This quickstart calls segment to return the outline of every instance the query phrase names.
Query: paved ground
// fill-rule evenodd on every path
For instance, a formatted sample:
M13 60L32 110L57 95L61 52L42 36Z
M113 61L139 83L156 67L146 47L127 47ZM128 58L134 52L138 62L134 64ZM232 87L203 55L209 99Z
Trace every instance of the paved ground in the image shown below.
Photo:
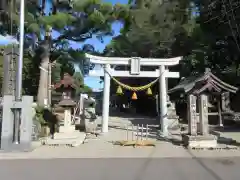
M136 159L132 158L106 158L96 159L66 159L26 160L0 160L0 169L1 179L14 180L51 180L55 179L60 180L80 180L78 179L87 180L93 179L98 180L144 180L148 179L153 180L196 180L239 180L240 178L239 168L240 164L240 158L217 159L215 158L202 159L179 158L140 158Z
M114 146L111 141L126 139L126 132L120 128L114 128L109 131L108 135L102 136L97 140L89 140L89 142L76 148L64 147L50 147L44 146L36 148L34 151L26 153L0 153L0 175L1 179L6 180L56 180L80 180L78 179L115 180L144 180L148 179L165 180L193 180L240 180L240 175L239 171L240 163L240 150L196 151L185 149L180 146L176 146L168 142L158 141L151 139L156 142L156 147L146 147L138 148Z

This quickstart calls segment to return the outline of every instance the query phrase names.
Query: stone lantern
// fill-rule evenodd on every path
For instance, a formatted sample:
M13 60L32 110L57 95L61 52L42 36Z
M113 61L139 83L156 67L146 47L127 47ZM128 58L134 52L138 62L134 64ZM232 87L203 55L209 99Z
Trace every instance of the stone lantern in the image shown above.
M74 94L75 96L76 84L75 86L73 77L66 73L61 81L55 85L55 90L62 93L61 101L57 105L63 108L64 108L64 119L63 126L60 126L59 132L66 132L73 131L75 130L75 126L73 124L72 126L71 117L72 108L76 106L76 102L73 100Z

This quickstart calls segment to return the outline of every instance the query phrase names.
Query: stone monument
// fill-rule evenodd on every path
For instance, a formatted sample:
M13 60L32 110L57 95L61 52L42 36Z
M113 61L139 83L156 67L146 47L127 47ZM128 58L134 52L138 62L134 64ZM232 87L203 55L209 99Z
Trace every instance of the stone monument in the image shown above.
M84 125L85 129L84 127L86 133L88 133L95 134L97 129L97 125L96 118L97 120L95 108L96 107L96 103L93 99L87 98L89 99L85 99L84 104L84 108L83 119L81 119L81 121Z
M4 51L4 56L3 69L4 73L3 79L2 94L5 95L15 95L16 75L16 71L17 65L16 67L16 62L19 56L18 51L19 53L19 48L15 47L7 47Z
M4 151L28 151L32 150L32 136L33 118L34 114L32 110L33 98L32 96L24 96L20 99L16 99L14 96L16 92L16 71L17 67L15 64L16 59L19 58L18 52L20 48L16 47L9 47L4 50L4 70L3 79L4 79L2 92L3 98L1 104L1 112L2 110L1 119L1 140L0 149ZM16 111L18 111L18 117ZM22 87L18 87L18 89Z
M197 101L197 97L194 95L189 95L188 98L188 120L189 134L193 136L196 136L198 132L198 128L197 126L198 122L197 115L197 104L196 106Z
M208 115L208 99L207 95L203 94L202 94L198 96L199 112L199 122L198 124L197 112L196 114L197 109L196 107L197 97L193 95L189 95L188 100L189 106L188 104L189 110L188 108L189 114L189 120L188 118L189 126L189 133L185 135L183 135L183 141L185 145L191 148L213 148L217 146L217 140L216 136L212 135L209 134ZM200 130L198 133L198 129ZM200 126L199 128L197 127Z

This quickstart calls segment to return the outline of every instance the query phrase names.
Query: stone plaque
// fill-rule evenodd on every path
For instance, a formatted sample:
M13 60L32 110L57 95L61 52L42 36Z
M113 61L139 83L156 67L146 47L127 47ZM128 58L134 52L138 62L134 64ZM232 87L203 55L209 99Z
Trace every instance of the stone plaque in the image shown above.
M189 95L188 98L188 109L187 107L188 113L188 117L189 133L191 135L197 135L197 122L196 103L197 99L196 96L192 95Z
M208 117L208 99L207 95L200 95L199 104L199 112L200 128L200 134L203 135L208 135L209 133Z
M136 75L140 74L140 58L133 58L130 60L130 64L131 68L130 72L132 75Z

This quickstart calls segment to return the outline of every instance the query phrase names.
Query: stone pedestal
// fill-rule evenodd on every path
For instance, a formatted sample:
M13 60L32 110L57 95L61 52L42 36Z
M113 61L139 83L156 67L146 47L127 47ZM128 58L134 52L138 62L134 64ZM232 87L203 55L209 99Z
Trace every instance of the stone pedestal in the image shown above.
M75 125L74 127L71 123L71 109L65 109L64 112L64 122L63 126L60 126L59 131L61 133L65 133L66 131L66 133L75 131Z
M70 108L66 108L64 112L64 122L63 126L60 126L59 131L59 133L55 133L54 135L54 139L48 138L44 140L43 139L43 144L51 146L57 146L62 145L75 147L80 145L84 142L86 135L87 134L76 130L75 129L75 125L72 125L71 122L71 110Z
M72 126L60 126L59 129L59 133L68 133L76 131L75 130L75 125L70 125Z
M93 107L85 107L84 111L84 115L82 120L81 118L83 129L84 129L86 133L92 133L96 132L97 126L95 108Z
M0 136L0 150L5 151L23 151L23 152L32 150L32 140L33 120L34 114L32 108L33 101L33 97L29 96L23 96L21 101L15 101L15 97L13 96L6 95L3 97L2 106L2 115L1 124L0 131L1 129ZM18 120L19 124L18 125L14 124L17 122L15 121L13 110L18 109L20 112L20 116L21 124ZM19 141L14 143L13 138L18 135L18 137ZM15 134L15 133L14 129L19 130L18 134Z
M183 135L182 140L184 145L191 148L216 148L217 146L217 137L213 135L199 135L195 136L191 135Z
M71 131L73 132L63 133L56 133L54 139L49 138L42 140L42 144L44 145L53 146L67 146L76 147L82 144L83 144L84 141L86 137L86 133L77 131Z
M65 109L64 112L64 126L68 126L67 127L71 126L71 109Z
M179 116L177 116L175 107L175 103L173 103L169 101L167 105L168 105L167 118L168 116L168 128L171 128L169 129L173 128L178 127L179 123Z

